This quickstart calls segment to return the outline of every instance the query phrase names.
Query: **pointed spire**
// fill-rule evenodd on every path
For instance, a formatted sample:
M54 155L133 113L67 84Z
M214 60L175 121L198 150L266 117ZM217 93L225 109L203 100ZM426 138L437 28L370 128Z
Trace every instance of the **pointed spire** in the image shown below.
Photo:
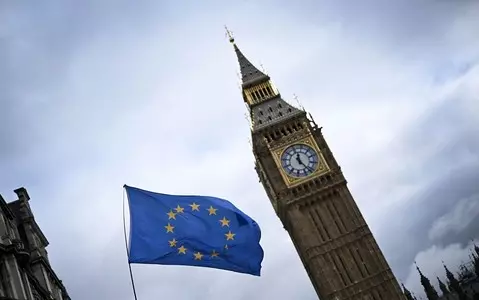
M443 261L443 266L445 270L447 279L448 279L449 288L453 290L455 290L455 287L459 284L457 280L453 274L448 268Z
M474 253L471 250L471 260L474 268L474 272L477 277L479 278L479 256L478 256Z
M459 282L455 277L452 272L448 269L444 262L443 261L443 265L446 272L446 277L448 278L448 282L449 290L452 291L456 292L461 300L466 298L463 290Z
M262 72L251 63L244 55L240 50L236 44L235 40L231 31L225 26L227 35L229 39L230 43L232 43L237 56L240 68L241 75L243 86L244 87L250 86L256 84L266 81L270 79L268 75L267 75Z
M228 36L230 43L234 44L234 37L232 32L228 29L226 25L225 24L226 35Z
M414 298L411 292L405 287L403 283L401 283L403 290L403 292L407 300L414 300Z
M434 287L432 285L427 277L423 275L423 274L415 262L416 266L416 268L420 276L421 284L422 284L426 295L428 300L438 300L439 298L438 294Z
M473 262L476 258L477 257L479 257L479 252L478 254L479 248L475 243L474 240L472 240L473 244L474 247L471 249L469 249L470 253L470 257L471 255L472 257Z
M460 267L461 271L462 271L459 277L461 281L462 280L468 278L470 278L474 276L474 271L469 269L468 265L463 261L461 266Z
M449 294L449 291L446 286L440 279L441 278L437 277L439 284L440 290L442 291L443 295L445 295Z
M302 115L306 118L306 112L295 107L284 100L281 96L279 92L271 81L269 76L257 69L243 54L236 45L235 40L231 32L226 27L226 34L229 40L233 45L239 62L242 82L241 86L243 99L247 105L250 115L252 131L260 130L270 126L274 126L289 119Z

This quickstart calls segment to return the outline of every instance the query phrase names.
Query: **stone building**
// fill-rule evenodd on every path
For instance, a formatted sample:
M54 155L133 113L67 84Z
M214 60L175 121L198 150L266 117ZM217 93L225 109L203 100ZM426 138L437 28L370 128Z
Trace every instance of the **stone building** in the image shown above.
M234 38L230 34L230 41L233 45L239 64L242 82L242 97L248 108L251 121L252 149L255 159L255 169L270 201L277 215L288 232L316 292L320 300L400 300L405 298L391 269L360 211L349 189L343 173L319 127L308 113L301 108L295 107L284 100L268 75L256 68L242 53L235 42Z
M421 285L423 286L426 297L427 300L479 300L479 247L475 245L474 250L471 254L471 262L462 264L459 268L459 272L455 275L444 265L444 272L446 279L446 284L438 277L437 277L440 293L434 286L430 281L421 271L418 266L417 269L420 276ZM403 285L404 294L408 300L421 300L416 297Z
M29 204L30 197L24 187L15 190L18 200L8 203L0 196L0 300L69 300L70 298L62 282L56 275L49 262L47 251L48 241L35 221L34 216Z

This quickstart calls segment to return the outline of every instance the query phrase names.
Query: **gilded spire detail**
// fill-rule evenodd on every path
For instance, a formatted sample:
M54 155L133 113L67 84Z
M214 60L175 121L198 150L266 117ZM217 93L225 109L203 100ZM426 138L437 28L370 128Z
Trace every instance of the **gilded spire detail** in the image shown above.
M226 34L229 39L230 43L234 44L234 37L232 32L228 29L226 25L225 26Z
M234 38L233 33L225 25L226 35L228 38L230 43L233 44L234 49L236 53L240 68L242 83L243 87L245 88L253 85L260 84L269 80L271 78L262 72L251 63L240 50L237 45Z
M296 108L282 99L279 92L271 81L269 76L254 66L239 49L236 43L232 32L225 26L226 31L226 35L233 46L235 51L240 68L241 79L242 83L241 86L243 99L248 106L253 131L269 126L301 114L305 114L305 112Z

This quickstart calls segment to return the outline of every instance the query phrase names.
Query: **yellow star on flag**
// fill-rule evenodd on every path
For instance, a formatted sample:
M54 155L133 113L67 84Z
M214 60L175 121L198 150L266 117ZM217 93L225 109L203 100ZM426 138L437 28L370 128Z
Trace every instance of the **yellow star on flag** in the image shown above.
M217 209L216 209L211 206L207 209L209 213L209 215L216 215L216 213Z
M234 236L237 234L235 234L230 231L229 232L225 234L227 240L234 240Z
M225 218L227 217L222 217L224 218L218 221L220 222L222 227L226 226L229 227L229 222L231 221Z
M178 254L186 254L187 249L182 245L182 246L178 248Z
M177 220L176 219L176 213L174 213L171 209L170 212L167 213L168 217L168 220L173 219Z
M169 222L168 225L164 226L166 229L166 233L173 233L174 226L172 226Z
M184 208L182 207L179 206L181 205L177 205L177 207L175 209L176 212L179 213L184 213Z
M196 257L193 259L197 260L201 260L203 256L204 255L199 252L195 252L197 253L194 253L194 257Z
M190 206L192 209L192 211L199 211L199 207L201 206L195 203L191 203L193 204L190 204Z
M214 250L213 251L211 255L211 257L218 257L219 255L219 253Z
M175 247L177 243L177 241L174 237L173 240L169 241L168 240L170 247Z

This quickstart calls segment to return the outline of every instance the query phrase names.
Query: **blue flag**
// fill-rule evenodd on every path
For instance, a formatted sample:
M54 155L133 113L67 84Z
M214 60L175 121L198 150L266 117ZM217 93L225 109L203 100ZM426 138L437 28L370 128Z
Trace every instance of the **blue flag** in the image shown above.
M264 255L263 250L259 243L261 234L258 224L228 201L220 198L204 196L187 196L160 194L124 185L129 199L130 217L130 238L129 263L197 266L215 268L260 276L261 264Z

